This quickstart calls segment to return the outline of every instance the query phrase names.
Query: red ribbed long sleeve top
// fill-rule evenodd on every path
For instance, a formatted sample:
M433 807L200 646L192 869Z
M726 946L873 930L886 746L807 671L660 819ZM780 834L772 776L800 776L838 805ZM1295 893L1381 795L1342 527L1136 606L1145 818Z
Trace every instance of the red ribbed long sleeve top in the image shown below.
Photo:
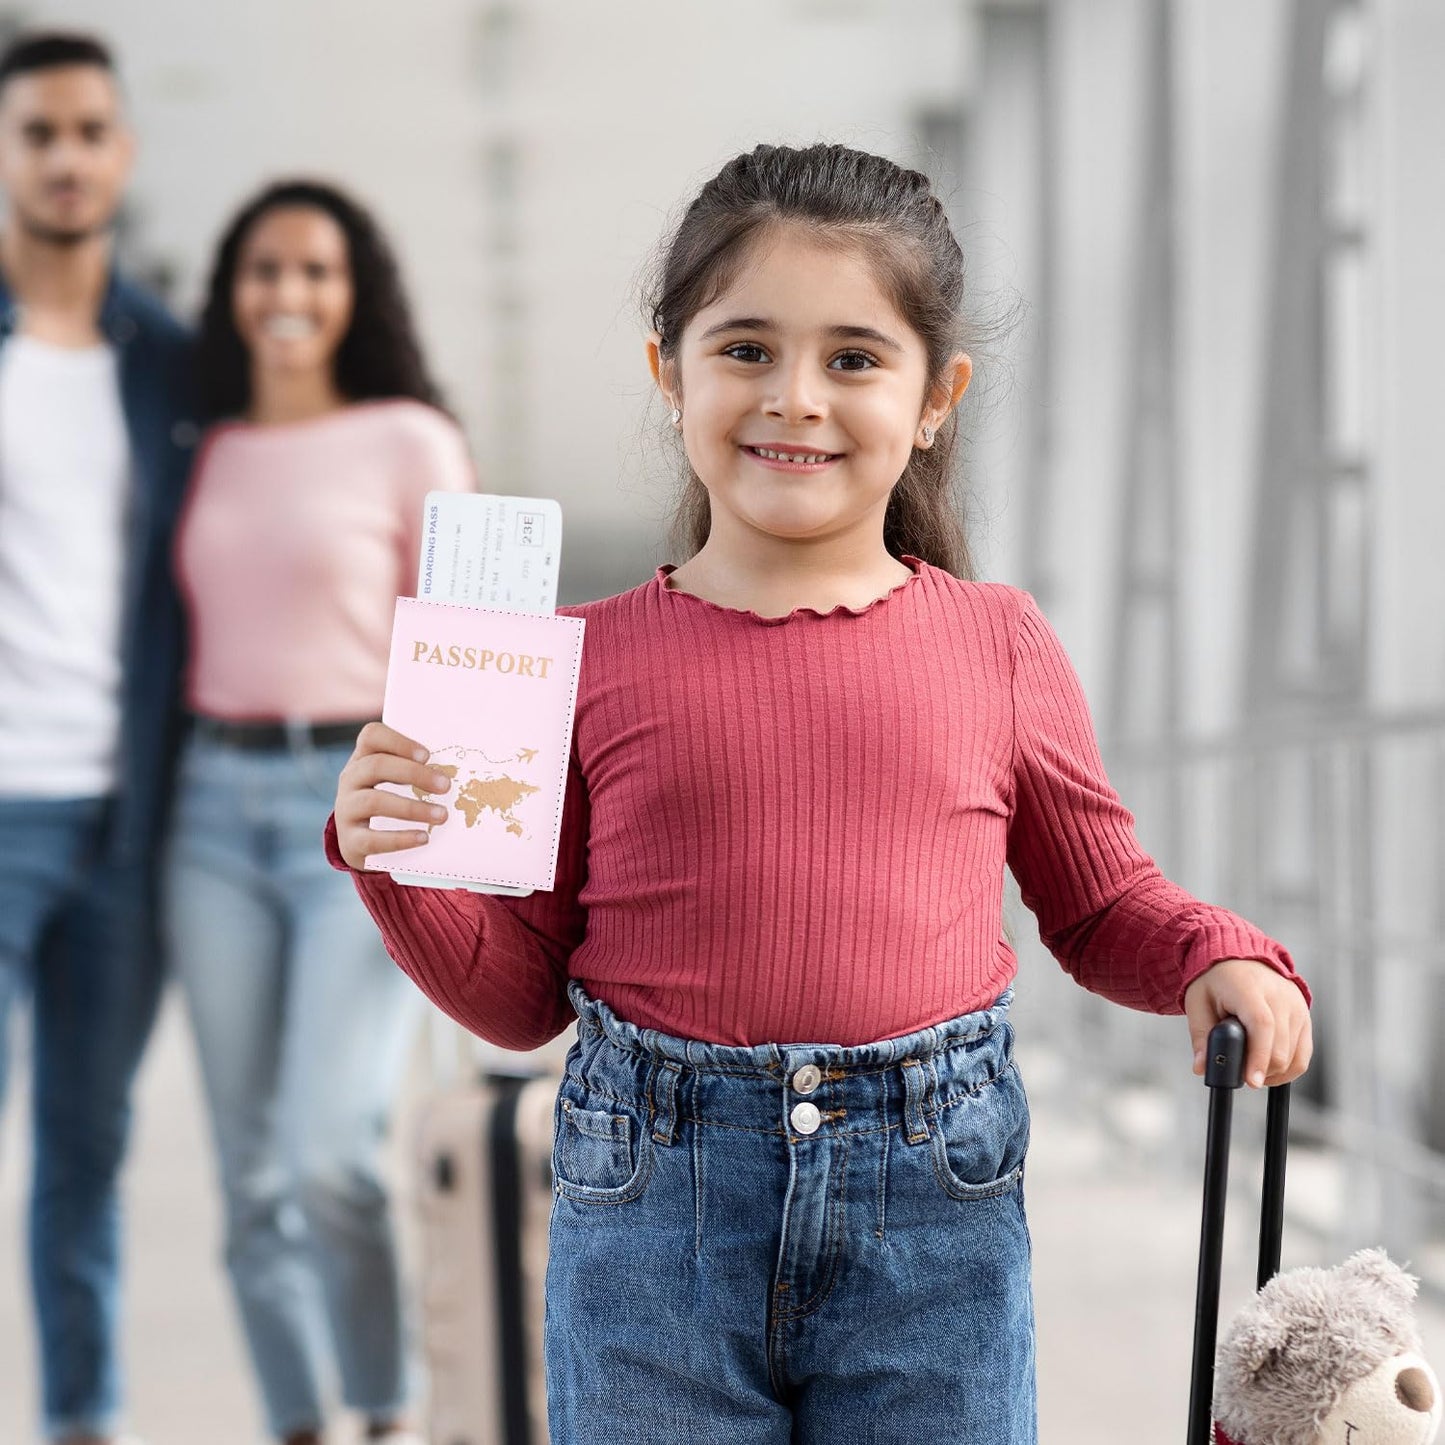
M1136 841L1132 818L1106 780L1083 692L1059 642L1028 594L1006 585L971 583L910 558L911 577L868 607L766 619L671 589L665 567L648 583L616 597L563 610L588 620L556 888L521 900L396 885L383 872L353 874L395 960L441 1008L476 1033L508 1048L533 1048L564 1030L573 1017L565 992L570 977L634 1024L718 1043L865 1042L910 1032L992 1002L1017 971L1002 925L1004 870L1011 867L1048 948L1083 986L1136 1009L1177 1014L1186 985L1222 957L1257 958L1298 979L1286 950L1240 917L1199 901L1166 879Z

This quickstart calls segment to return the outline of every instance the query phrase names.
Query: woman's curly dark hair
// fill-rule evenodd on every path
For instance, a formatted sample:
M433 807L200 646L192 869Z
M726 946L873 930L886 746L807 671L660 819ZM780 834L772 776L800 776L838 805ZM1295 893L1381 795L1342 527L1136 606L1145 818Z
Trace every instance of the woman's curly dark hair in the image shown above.
M349 401L409 397L442 408L442 399L423 361L394 254L374 219L360 204L329 184L308 180L290 180L270 185L240 209L221 240L211 275L201 321L197 361L202 402L208 419L238 416L248 409L251 399L250 356L233 320L233 290L241 249L250 231L263 216L280 209L307 208L321 211L336 222L346 238L353 294L353 313L334 358L335 386Z

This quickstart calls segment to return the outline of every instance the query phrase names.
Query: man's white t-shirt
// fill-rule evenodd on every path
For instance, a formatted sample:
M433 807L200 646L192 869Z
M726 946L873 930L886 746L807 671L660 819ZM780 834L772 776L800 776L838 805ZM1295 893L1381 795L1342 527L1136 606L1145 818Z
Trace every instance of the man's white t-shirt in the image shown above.
M98 797L115 789L120 717L121 645L126 521L130 499L130 456L115 355L111 347L63 348L16 333L0 349L0 797Z

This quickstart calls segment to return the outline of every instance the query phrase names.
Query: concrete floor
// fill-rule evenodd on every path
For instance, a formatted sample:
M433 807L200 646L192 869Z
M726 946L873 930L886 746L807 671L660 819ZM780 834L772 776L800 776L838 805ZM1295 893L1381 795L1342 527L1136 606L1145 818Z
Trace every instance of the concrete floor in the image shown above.
M1140 1445L1184 1439L1199 1203L1194 1192L1110 1160L1101 1142L1053 1111L1035 1095L1029 1192L1039 1332L1041 1439L1044 1445ZM141 1082L138 1131L127 1183L129 1286L126 1309L132 1420L150 1445L258 1445L264 1437L218 1261L218 1220L209 1146L198 1107L197 1081L183 1016L172 1002L164 1015ZM25 1158L22 1089L15 1090L0 1141L0 1445L25 1445L34 1440L33 1354L19 1240ZM1231 1244L1226 1279L1225 1317L1250 1289L1248 1225ZM1445 1363L1445 1313L1422 1309L1428 1348L1437 1364Z

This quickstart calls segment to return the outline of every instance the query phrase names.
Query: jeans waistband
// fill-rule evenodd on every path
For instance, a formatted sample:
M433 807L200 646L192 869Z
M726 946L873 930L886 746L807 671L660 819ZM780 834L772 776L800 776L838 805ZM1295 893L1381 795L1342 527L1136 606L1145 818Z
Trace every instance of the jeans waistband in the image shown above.
M925 1059L954 1045L966 1044L989 1034L1004 1020L1013 997L1012 989L1006 989L988 1008L964 1014L909 1034L860 1045L837 1045L824 1043L764 1044L753 1046L722 1045L668 1035L654 1029L641 1028L618 1017L606 1004L589 996L575 979L569 985L569 997L581 1021L591 1021L618 1047L678 1062L700 1070L724 1072L772 1071L825 1060L835 1067L862 1070L899 1063L908 1058Z
M927 1120L962 1096L986 1086L1012 1065L1012 1031L1006 1017L1013 993L1008 989L990 1006L902 1036L860 1045L805 1043L729 1046L676 1037L626 1022L574 981L568 991L579 1018L578 1040L569 1057L568 1072L587 1086L646 1108L655 1121L654 1139L673 1143L679 1123L691 1120L771 1133L785 1132L790 1110L802 1101L815 1105L820 1123L839 1133L902 1125L910 1139L926 1138Z

